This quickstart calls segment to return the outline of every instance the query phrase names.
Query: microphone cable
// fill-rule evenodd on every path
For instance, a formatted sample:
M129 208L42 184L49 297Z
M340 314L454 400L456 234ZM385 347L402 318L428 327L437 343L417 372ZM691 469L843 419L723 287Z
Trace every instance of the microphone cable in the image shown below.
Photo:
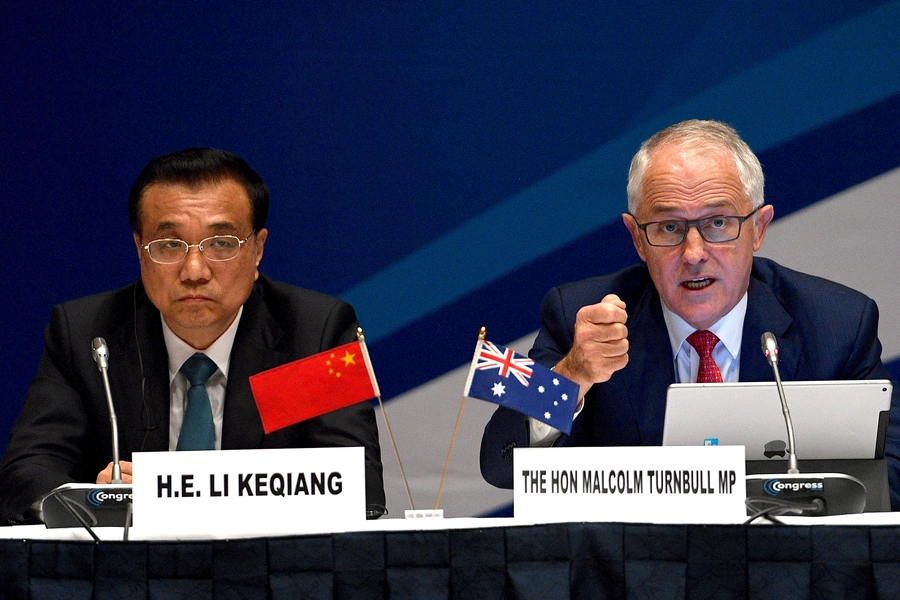
M141 381L141 419L144 432L144 436L141 445L140 450L145 451L147 439L149 432L159 428L158 419L152 419L158 423L151 425L151 411L146 396L146 379L138 330L138 317L137 304L138 286L143 284L141 278L139 277L133 288L133 305L134 337L138 356Z
M805 513L812 514L822 514L825 509L824 501L820 498L815 498L808 502L800 502L773 498L769 499L763 498L746 498L745 505L751 513L749 518L742 524L747 525L760 518L765 518L776 524L785 524L776 517L790 515L801 516Z

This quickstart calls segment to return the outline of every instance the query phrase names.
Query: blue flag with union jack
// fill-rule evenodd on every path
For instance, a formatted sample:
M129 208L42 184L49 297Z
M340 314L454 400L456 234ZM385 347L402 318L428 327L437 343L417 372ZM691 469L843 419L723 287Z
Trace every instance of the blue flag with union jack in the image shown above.
M465 396L496 403L537 419L567 434L571 432L579 391L579 385L565 378L533 360L515 353L509 349L485 340L479 340L477 345L464 392Z

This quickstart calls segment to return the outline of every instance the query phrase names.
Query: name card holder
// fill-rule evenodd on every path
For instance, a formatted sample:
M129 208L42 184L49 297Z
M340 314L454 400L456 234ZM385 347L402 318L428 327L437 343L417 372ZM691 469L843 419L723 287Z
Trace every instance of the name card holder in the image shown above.
M344 448L278 449L134 453L133 528L136 533L179 538L234 535L265 535L345 530L348 524L362 523L366 518L364 460L363 447Z
M518 448L514 450L514 514L517 521L528 523L569 522L614 522L726 524L741 523L747 519L744 446L685 446L681 447L596 447Z

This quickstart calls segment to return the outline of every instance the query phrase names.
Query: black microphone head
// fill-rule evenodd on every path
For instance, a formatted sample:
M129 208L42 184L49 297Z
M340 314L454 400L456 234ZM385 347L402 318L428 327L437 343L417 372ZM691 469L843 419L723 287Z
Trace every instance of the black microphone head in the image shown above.
M103 370L108 367L108 349L105 340L101 337L95 337L92 343L92 354L93 358L97 364L99 369Z
M764 332L761 337L761 344L763 352L771 365L777 363L778 347L775 336L770 332Z

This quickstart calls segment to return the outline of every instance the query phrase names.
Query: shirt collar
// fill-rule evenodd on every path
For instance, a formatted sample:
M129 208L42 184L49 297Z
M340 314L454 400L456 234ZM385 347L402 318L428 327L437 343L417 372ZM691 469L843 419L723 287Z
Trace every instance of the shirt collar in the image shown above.
M211 345L201 352L207 355L214 362L225 377L227 377L231 352L243 309L242 305L233 322L223 334ZM178 337L169 327L161 315L162 328L168 356L170 384L178 373L181 367L188 358L198 351Z
M738 356L741 346L743 325L748 299L746 292L732 310L709 328L720 340L733 358ZM661 302L663 312L674 357L686 342L686 338L696 330L682 318L670 310L665 303Z

